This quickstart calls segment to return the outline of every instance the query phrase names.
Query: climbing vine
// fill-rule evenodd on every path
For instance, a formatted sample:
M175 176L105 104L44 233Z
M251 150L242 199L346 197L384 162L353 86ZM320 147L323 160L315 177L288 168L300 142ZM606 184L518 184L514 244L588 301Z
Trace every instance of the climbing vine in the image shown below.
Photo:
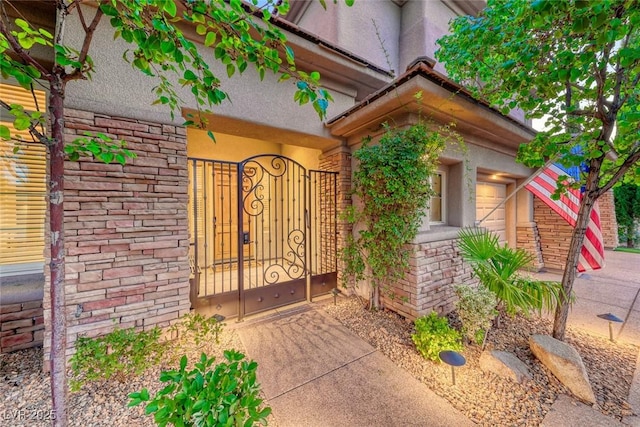
M341 254L345 276L356 281L369 279L371 285L370 308L380 307L380 289L388 290L391 283L402 278L409 265L410 243L415 237L425 214L429 199L434 194L430 182L438 167L438 159L448 141L461 141L450 125L438 126L422 121L407 128L397 129L386 126L385 132L377 144L372 144L370 138L365 139L362 146L352 154L360 162L353 178L353 193L360 201L345 211L344 217L354 228L354 235L349 235Z

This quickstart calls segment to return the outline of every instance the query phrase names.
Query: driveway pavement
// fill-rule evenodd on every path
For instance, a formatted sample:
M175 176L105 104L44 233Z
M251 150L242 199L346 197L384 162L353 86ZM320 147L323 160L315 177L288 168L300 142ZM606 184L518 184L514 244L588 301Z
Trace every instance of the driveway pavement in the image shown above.
M608 322L597 317L598 314L611 313L624 320L624 323L613 323L614 338L619 341L640 345L640 279L640 254L611 251L605 251L605 265L603 269L584 273L575 280L574 289L576 300L569 313L567 325L585 330L591 333L608 337L609 333ZM555 280L560 281L563 276L559 273L547 273L537 273L536 276L546 280Z

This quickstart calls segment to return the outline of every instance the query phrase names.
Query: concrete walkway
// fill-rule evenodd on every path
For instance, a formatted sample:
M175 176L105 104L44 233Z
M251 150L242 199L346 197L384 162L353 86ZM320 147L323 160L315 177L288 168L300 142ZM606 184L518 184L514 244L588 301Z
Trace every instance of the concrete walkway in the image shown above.
M309 305L303 305L296 308L284 310L262 318L234 325L238 331L248 356L259 363L259 379L278 426L306 427L319 426L463 426L474 424L448 403L334 319ZM608 251L606 255L607 264L604 269L586 274L577 279L574 285L577 300L569 314L568 325L605 337L609 336L608 323L596 315L610 312L623 319L626 323L614 325L614 336L618 341L640 344L640 255ZM542 426L557 427L579 425L583 427L634 425L640 426L640 417L628 417L621 423L568 396L560 396L543 422ZM639 358L628 402L636 414L640 414L640 362ZM548 280L561 280L560 274L544 273L536 276Z
M472 426L472 422L420 382L331 317L307 305L293 312L288 311L239 327L238 331L249 357L259 362L258 378L278 427L388 426Z

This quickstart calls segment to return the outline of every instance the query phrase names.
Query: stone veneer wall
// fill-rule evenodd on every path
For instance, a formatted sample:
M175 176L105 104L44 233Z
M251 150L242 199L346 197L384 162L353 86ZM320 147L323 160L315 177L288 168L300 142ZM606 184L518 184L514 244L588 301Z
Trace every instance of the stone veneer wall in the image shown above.
M114 322L122 328L133 327L147 329L156 326L164 327L176 322L179 317L189 312L188 222L187 217L188 186L186 146L186 132L184 128L66 109L65 137L71 140L87 131L104 133L114 138L125 140L137 157L127 161L127 165L105 164L89 159L66 163L64 203L65 207L66 270L67 356L73 354L73 344L79 335L95 336L112 331ZM49 284L47 279L44 302L46 330L45 337L45 358L50 352L50 315Z
M39 300L0 305L0 353L6 353L18 350L42 345L44 334L43 302L40 298Z
M560 270L564 270L565 265L571 239L573 229L569 224L537 197L534 197L534 219L538 227L540 238L540 245L545 268ZM618 235L617 234L617 224L615 216L615 208L613 200L613 194L611 191L606 193L599 200L603 239L605 248L612 248L617 246Z
M602 233L605 248L611 249L617 247L619 244L618 228L615 210L614 194L612 189L598 199L600 211Z
M452 311L457 298L454 292L454 285L465 283L471 285L477 284L477 279L472 278L472 268L462 260L456 243L458 239L436 241L413 246L413 251L410 260L410 269L402 280L390 287L389 292L383 292L383 303L385 307L390 309L409 319L414 319L434 311L442 315Z
M568 223L542 201L538 197L534 197L534 219L537 225L539 231L541 251L545 267L549 269L563 270L565 265L573 229Z

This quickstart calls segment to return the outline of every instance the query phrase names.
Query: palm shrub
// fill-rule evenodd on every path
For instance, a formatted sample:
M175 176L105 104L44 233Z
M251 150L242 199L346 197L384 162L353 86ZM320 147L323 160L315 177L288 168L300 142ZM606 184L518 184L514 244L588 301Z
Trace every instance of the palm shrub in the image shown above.
M465 337L471 342L481 345L484 341L487 333L491 326L493 320L498 313L496 309L497 301L496 295L484 286L474 287L466 285L460 285L455 287L455 291L458 298L456 305L458 315L462 324L462 331Z
M465 228L460 231L458 245L462 256L472 267L481 284L491 291L495 293L500 305L510 314L521 312L527 315L532 311L553 311L563 292L560 282L539 281L521 274L521 270L528 268L533 260L533 256L521 248L513 249L499 243L499 238L496 234L482 228Z

